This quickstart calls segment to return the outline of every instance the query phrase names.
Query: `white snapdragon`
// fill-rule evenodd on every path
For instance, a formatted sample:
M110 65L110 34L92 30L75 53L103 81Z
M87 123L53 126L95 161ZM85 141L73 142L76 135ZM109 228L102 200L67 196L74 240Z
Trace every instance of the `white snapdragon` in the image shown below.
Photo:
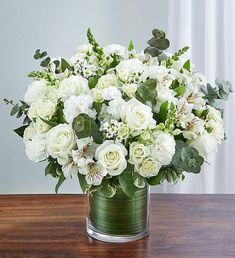
M34 102L39 99L43 98L45 96L47 89L47 82L44 80L38 80L40 81L35 81L30 84L26 93L25 94L24 99L26 103L30 104Z
M46 142L45 137L43 137L37 134L32 137L32 140L28 141L25 142L25 147L26 147L25 151L28 158L33 161L35 162L39 162L45 160L47 157L47 153Z
M70 125L64 124L59 124L48 131L47 135L46 140L48 152L51 156L55 158L62 157L67 157L75 146L76 142L76 138L75 134Z
M152 146L151 147L151 152L153 157L159 161L162 165L166 165L170 164L171 161L173 156L175 153L175 146L176 144L173 136L167 133L161 132L157 132Z
M156 123L153 117L152 109L148 106L143 104L136 99L134 98L127 102L122 106L121 117L123 121L127 124L129 128L139 131L143 130L149 127L149 128L153 128L154 127Z
M64 102L64 113L65 119L68 123L72 123L73 119L82 113L88 114L90 117L94 118L96 114L95 110L93 109L92 108L93 98L89 95L81 94L83 95L77 96L72 96Z
M67 100L70 96L78 96L83 93L87 93L89 92L88 81L84 78L78 75L76 76L73 75L65 79L60 83L59 88L59 96L63 101Z
M110 140L105 140L104 143L99 146L96 150L95 157L102 166L106 169L107 169L108 174L112 175L113 176L121 174L126 167L127 166L127 162L125 156L127 155L127 151L123 144L119 143L114 143L114 141Z

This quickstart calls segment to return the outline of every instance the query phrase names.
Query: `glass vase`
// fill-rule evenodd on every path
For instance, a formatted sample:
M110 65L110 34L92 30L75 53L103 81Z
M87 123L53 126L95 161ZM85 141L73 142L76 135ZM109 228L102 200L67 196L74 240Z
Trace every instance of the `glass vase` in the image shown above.
M142 189L136 191L133 197L129 197L123 192L122 188L117 188L117 192L112 198L108 198L98 191L87 194L88 202L88 212L86 224L87 232L89 236L96 239L101 241L117 243L126 242L137 240L143 238L149 234L149 186L147 186Z

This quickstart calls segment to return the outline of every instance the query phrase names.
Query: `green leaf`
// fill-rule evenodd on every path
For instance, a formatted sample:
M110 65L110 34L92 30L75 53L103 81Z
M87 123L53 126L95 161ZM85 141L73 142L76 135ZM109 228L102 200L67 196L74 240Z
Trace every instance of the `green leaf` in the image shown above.
M132 197L137 190L138 189L133 183L132 172L133 174L133 166L129 164L128 164L126 169L118 176L120 187L121 185L122 189L127 196Z
M29 126L27 125L23 125L25 126L22 126L14 130L14 132L20 136L21 137L23 137L25 129Z
M161 38L165 38L166 35L164 31L157 29L156 29L152 30L152 32L153 36Z
M168 111L168 102L167 100L161 104L159 113L157 114L156 118L158 123L163 122L165 122L167 117Z
M89 78L88 81L88 85L90 89L91 89L95 87L98 81L98 76L93 76Z
M132 51L134 48L134 46L132 40L131 40L128 46L128 51Z
M174 90L177 94L177 97L183 95L185 93L186 89L186 87L184 85L180 84L179 85L176 89L175 87Z
M20 109L18 105L14 105L16 106L13 106L12 111L11 109L10 116L11 116L15 115L19 110Z
M159 38L161 39L157 39L156 43L156 47L161 50L167 50L165 49L169 48L170 44L170 41L168 39L164 38Z
M99 114L102 108L103 103L99 102L93 102L93 107L96 111L98 115Z
M162 52L163 51L161 51L156 48L150 46L148 47L144 50L145 55L146 54L148 54L152 56L152 57L156 57L160 55Z
M189 73L191 70L190 71L191 66L190 68L191 64L190 66L190 60L189 59L184 63L183 68L186 69Z
M57 194L60 187L65 180L66 178L62 172L57 183L55 187L55 190L56 194Z
M139 173L135 172L133 172L132 175L132 179L135 186L139 188L144 188L146 185L146 178L142 177Z
M108 198L110 198L114 196L116 192L116 188L112 186L109 184L109 180L105 179L107 180L103 180L102 185L102 189L101 187L100 192Z
M42 117L39 118L45 123L53 127L59 124L57 121L43 119Z
M41 66L47 68L49 64L51 59L49 58L51 57L47 57L47 58L43 60L40 64Z
M83 175L79 173L78 172L78 177L81 189L82 189L83 193L87 193L86 192L89 188L89 186L86 181L85 176L86 175Z
M148 178L147 179L148 184L154 186L154 185L158 185L161 184L162 181L165 180L166 176L165 178L165 174L164 171L159 171L159 173L155 176Z
M153 102L156 101L157 92L156 89L156 80L152 79L148 79L144 84L140 84L137 89L136 93L136 97L139 101L144 102L149 101Z
M74 69L72 67L65 59L61 58L61 71L63 72L67 69L71 71Z

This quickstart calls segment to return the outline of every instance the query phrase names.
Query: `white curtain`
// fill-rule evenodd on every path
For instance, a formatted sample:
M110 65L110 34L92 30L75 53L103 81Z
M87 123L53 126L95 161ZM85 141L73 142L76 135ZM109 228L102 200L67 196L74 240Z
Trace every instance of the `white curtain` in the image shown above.
M186 45L191 47L187 55L192 58L193 62L198 68L207 78L209 82L214 83L215 78L230 80L233 84L235 89L235 26L235 0L168 0L169 11L168 24L168 37L172 43L170 51L172 52ZM186 179L182 182L172 187L166 183L164 186L164 192L188 193L235 193L235 93L233 93L227 102L223 104L226 134L228 139L218 147L218 151L207 159L211 165L205 164L201 173L197 175L186 173Z

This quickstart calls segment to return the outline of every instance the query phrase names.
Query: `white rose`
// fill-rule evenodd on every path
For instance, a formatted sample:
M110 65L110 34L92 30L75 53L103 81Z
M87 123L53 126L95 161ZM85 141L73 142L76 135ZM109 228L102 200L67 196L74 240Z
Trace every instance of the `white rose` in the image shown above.
M94 100L94 102L103 102L104 98L103 100L102 94L102 90L97 88L93 88L92 90L91 88L91 94Z
M122 106L123 105L126 103L122 98L116 98L118 99L114 99L110 101L108 106L107 108L107 112L112 115L115 119L119 120L121 116L120 117Z
M102 90L102 95L103 99L108 100L114 99L121 98L121 94L120 90L116 87L112 86L105 88Z
M209 111L207 115L207 119L212 120L213 120L218 123L223 124L223 121L220 111L216 109L213 107L209 106L208 109L209 107Z
M134 98L124 104L122 107L121 117L124 122L132 129L137 130L137 131L147 129L148 127L152 128L154 127L156 123L153 118L153 114L151 108L148 106L143 104L136 99Z
M96 87L97 88L102 89L112 86L116 87L118 86L118 82L117 78L115 74L108 74L101 76L98 81Z
M64 112L65 119L68 123L72 123L73 119L82 113L88 114L90 117L95 118L96 114L96 112L92 109L93 99L90 95L85 95L83 94L79 96L72 96L67 100L66 100L64 104L64 108L63 112Z
M114 143L114 141L112 140L105 140L104 143L99 146L96 150L95 156L99 163L106 169L107 169L108 174L112 175L113 176L121 174L126 167L127 166L127 162L125 158L126 154L127 156L127 151L123 144L119 143Z
M131 83L133 84L124 84L122 87L123 92L125 92L128 97L131 98L135 97L135 95L137 88L137 84Z
M143 70L143 65L141 61L137 59L128 59L130 60L125 60L120 62L116 67L117 74L120 79L125 82L129 80L134 78L139 77L139 74L142 74Z
M29 104L36 101L37 100L44 97L46 93L47 89L47 82L44 80L38 80L40 81L35 81L30 84L26 93L24 97L25 102Z
M60 83L59 88L59 97L62 98L63 101L67 100L70 96L78 96L82 93L87 93L89 92L88 81L84 78L78 75L79 76L74 76L74 75L65 79Z
M145 158L149 156L150 152L150 151L149 147L137 142L134 142L130 144L130 157L129 162L132 164L138 164L142 162Z
M25 151L28 158L31 160L35 162L39 162L44 160L47 158L46 143L45 138L39 135L34 135L31 141L26 141L25 145L26 147Z
M127 124L122 123L118 130L118 135L116 139L118 141L122 141L123 139L127 139L129 135L131 132L130 128L126 125Z
M162 165L160 162L151 158L147 158L139 165L138 166L137 171L141 176L146 177L151 177L157 175Z
M40 117L47 120L50 120L51 116L52 117L56 110L56 105L58 104L54 101L50 100L45 100L39 99L31 104L30 109L29 107L28 115L31 120L37 117Z
M46 139L47 144L48 152L51 156L55 158L60 157L64 157L68 155L74 147L76 143L76 139L75 134L70 125L64 124L59 124L48 131Z
M156 133L154 142L152 146L151 147L152 156L164 165L169 165L175 152L175 146L176 144L173 136L170 134L162 132L157 132L159 133Z
M223 124L217 122L213 120L209 120L206 124L206 128L207 127L211 129L211 132L215 137L218 143L222 143L221 142L224 138L224 129Z
M37 117L34 126L36 130L39 134L43 134L47 132L51 127L50 125L42 121L40 117Z
M24 131L23 137L24 141L31 140L33 140L31 139L35 136L33 135L36 135L36 131L34 127L34 123L32 121L29 125Z
M216 151L217 145L217 141L215 137L212 133L209 133L205 131L204 134L200 135L194 140L189 142L189 146L193 147L198 150L199 154L204 157L205 157L209 154Z
M113 54L121 56L125 53L126 49L126 48L120 45L116 44L112 44L110 45L106 45L108 46L104 47L104 52L106 56L115 55Z

